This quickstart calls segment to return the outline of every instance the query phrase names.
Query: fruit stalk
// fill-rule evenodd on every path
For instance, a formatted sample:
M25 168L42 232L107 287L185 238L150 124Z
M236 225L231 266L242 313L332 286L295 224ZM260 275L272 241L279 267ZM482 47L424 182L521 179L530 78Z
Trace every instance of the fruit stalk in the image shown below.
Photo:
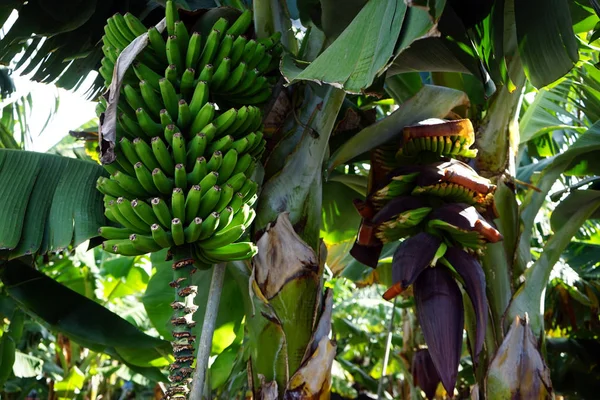
M171 305L173 309L173 316L171 320L173 340L172 344L175 361L170 367L169 379L172 383L167 392L167 398L176 399L186 399L189 391L189 385L193 371L191 367L194 357L194 347L195 337L192 333L192 329L195 325L193 314L196 309L193 300L197 292L197 286L192 285L192 275L196 270L191 246L172 247L173 261L172 265L173 271L173 280L169 285L175 289L175 298Z

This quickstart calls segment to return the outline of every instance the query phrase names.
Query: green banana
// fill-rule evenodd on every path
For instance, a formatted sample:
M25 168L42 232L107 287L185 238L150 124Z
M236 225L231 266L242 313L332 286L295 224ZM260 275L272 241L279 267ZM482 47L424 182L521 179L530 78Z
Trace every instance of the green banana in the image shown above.
M211 154L217 151L225 152L226 151L231 147L234 141L233 137L229 135L227 135L217 140L210 143L209 144L207 148L207 153Z
M176 124L170 124L165 128L164 133L165 139L172 147L173 143L173 137L176 133L180 133L180 131Z
M139 36L145 33L146 32L146 28L142 22L136 17L132 14L128 12L124 15L124 19L129 29L133 32L135 36Z
M192 140L188 143L187 150L187 165L190 166L194 165L199 156L200 157L203 156L208 142L206 135L203 133L199 133L194 136Z
M151 236L147 236L135 234L132 234L129 238L135 249L143 253L148 253L158 251L162 248Z
M251 148L252 145L250 141L251 137L248 135L234 141L231 145L231 149L232 149L236 150L239 154L243 154L247 152L247 150Z
M219 151L215 151L212 155L209 161L208 160L207 166L210 171L218 171L223 161L223 156L221 152Z
M223 84L230 75L231 71L231 60L228 58L224 58L219 64L214 73L210 83L212 88L218 91L219 87Z
M208 217L203 220L201 227L201 231L198 240L203 240L211 237L216 230L219 224L220 214L216 212L211 212Z
M223 92L229 92L238 85L242 80L246 74L247 70L247 64L241 61L231 72L228 78L218 89ZM232 60L230 65L234 65Z
M173 218L177 218L181 220L181 221L185 221L185 196L181 188L175 188L172 193L171 202L171 209Z
M154 121L144 108L141 107L136 110L136 116L139 124L141 128L144 133L146 138L150 139L155 136L159 135L163 130L162 125Z
M159 91L159 81L162 77L162 76L144 64L138 61L134 61L133 65L133 69L135 74L140 80L144 80L151 85L151 86L155 91ZM133 108L134 110L137 108Z
M257 43L257 45L254 52L252 56L249 60L247 60L248 67L249 69L253 69L257 67L257 66L261 61L265 55L266 51L266 46L262 45L264 44ZM261 70L257 68L259 71ZM270 59L269 62L270 64Z
M187 177L188 185L192 185L200 183L201 179L206 175L208 171L206 159L203 157L198 157L195 162L192 170Z
M210 83L212 79L214 73L215 67L211 64L206 64L200 71L198 78L201 81L206 81L204 82Z
M212 249L202 249L206 257L208 257L219 262L241 260L252 258L258 253L258 249L252 242L239 242L233 243Z
M132 223L122 215L117 206L117 200L112 200L107 204L106 209L110 214L113 218L113 220L121 225L127 229L133 230L134 232L138 232L141 230L137 226Z
M160 121L163 128L164 129L168 126L174 124L174 122L166 109L161 109L160 114Z
M218 179L218 173L214 171L213 171L206 174L199 183L202 189L202 195L204 195L208 190L210 188L215 185Z
M183 136L179 131L173 135L172 141L172 145L173 159L175 163L180 164L185 164L187 155L186 154L186 145Z
M203 195L201 199L200 204L197 215L202 218L206 218L210 213L214 211L214 207L218 202L220 198L222 190L218 185L214 185L206 191Z
M195 116L195 117L191 125L190 130L193 134L199 132L212 120L214 116L215 108L214 104L210 103L206 103Z
M216 135L218 138L222 133L226 132L229 127L236 121L237 115L237 111L235 108L231 108L223 113L212 122L216 126L217 130Z
M146 197L148 194L139 182L134 178L120 171L116 171L112 176L111 174L111 179L115 181L118 185L126 191L129 195L124 197L130 198L133 197Z
M155 27L151 27L148 31L149 46L153 49L155 55L159 57L161 62L165 63L167 62L166 53L166 43L162 36Z
M175 35L175 22L179 20L179 15L174 1L168 0L165 7L165 12L166 26L168 35Z
M176 187L181 189L184 190L187 188L187 175L185 167L183 164L176 164L175 168L174 181Z
M117 13L112 16L109 20L112 19L114 24L120 33L126 40L130 42L136 39L137 35L128 27L126 22L124 18L121 14Z
M233 225L233 222L230 227L224 229L216 232L209 238L204 240L200 240L197 245L203 249L214 249L225 246L236 241L245 233L246 227L243 225Z
M219 169L218 168L219 176L218 183L222 183L227 181L232 174L235 168L238 161L238 152L234 149L229 149L223 158L223 161Z
M196 68L199 59L201 54L202 48L202 40L201 36L198 32L194 32L191 36L187 47L185 63L186 68Z
M226 32L229 35L233 35L235 36L240 35L246 32L252 23L253 19L252 18L252 12L246 9L236 20Z
M233 66L234 65L238 65L241 59L244 52L245 46L247 43L247 39L243 36L238 36L235 40L232 46L232 49L230 53L230 58Z
M247 178L246 177L243 173L237 173L228 179L227 182L229 184L233 187L236 192L240 190L244 184Z
M180 54L186 54L190 38L189 33L185 25L182 21L175 21L175 35L178 39L179 46L180 50Z
M123 88L123 94L126 101L134 111L135 110L145 107L145 102L136 89L135 89L130 85L125 85Z
M235 175L238 173L246 171L254 160L253 159L253 158L250 154L246 153L237 159L237 161L234 166L234 168L231 174L231 175ZM228 153L232 151L235 151L231 149Z
M180 86L180 90L182 94L183 98L189 99L191 94L193 94L195 87L194 88L195 82L195 69L191 68L186 68L182 76Z
M161 226L167 230L170 225L172 217L170 210L166 203L160 198L156 197L157 198L153 198L151 202L152 208Z
M190 111L189 107L187 103L184 99L180 99L178 103L178 113L177 124L180 128L185 130L191 123L192 115Z
M207 82L203 81L198 81L195 88L191 99L189 105L191 114L196 115L204 106L208 102L209 92L209 86Z
M171 232L174 244L177 246L182 246L185 242L185 237L184 230L182 222L179 218L174 218L171 223Z
M233 197L228 206L232 208L234 212L234 214L238 212L242 207L244 204L243 200L244 196L239 192L236 192Z
M184 230L185 240L188 243L193 243L197 241L200 235L203 220L199 217L195 217Z
M218 30L212 29L207 38L202 53L200 57L199 68L201 69L205 67L206 65L210 64L212 60L218 49L220 32Z
M148 108L154 116L159 117L161 109L163 109L163 104L161 99L151 86L146 81L142 80L139 84L142 99Z
M157 195L159 192L154 183L151 172L144 166L142 162L139 162L134 165L135 175L139 183L148 194L153 195Z
M215 62L212 64L218 69L224 58L228 57L232 49L233 44L234 40L234 36L230 35L225 35L223 39L219 45L218 51L214 58Z
M134 147L130 140L124 137L120 139L119 144L120 151L124 154L125 158L133 165L138 162L140 161L140 159L136 152Z
M122 197L119 197L116 202L116 206L120 215L136 228L137 231L146 232L150 232L149 225L146 224L134 211L130 201Z
M179 99L176 91L172 83L166 78L161 78L159 82L160 91L165 108L170 114L171 118L175 120L178 114L178 105Z
M229 24L228 20L222 17L216 21L212 27L212 30L215 30L220 32L220 34L224 34L226 31Z
M185 209L186 223L189 224L197 216L201 201L202 197L201 187L198 185L194 185L190 190L187 195L185 201Z
M152 171L152 178L155 185L159 192L163 194L171 194L174 187L174 183L172 179L168 178L161 169L157 168Z
M234 216L234 211L232 207L226 206L220 213L219 224L217 228L217 230L222 230L230 224Z
M159 164L154 156L152 149L147 143L139 138L135 138L133 142L133 146L138 157L141 162L145 165L148 170L154 170L155 168L159 168Z
M106 239L127 239L134 231L130 229L124 228L120 228L105 226L98 229L98 234Z
M152 150L155 157L162 170L163 171L170 176L173 176L174 172L174 163L170 153L167 148L166 144L160 137L156 136L157 137L152 138L151 143Z
M159 244L163 248L168 248L174 245L171 237L168 234L161 226L157 224L153 224L151 227L152 236L155 242Z
M176 86L178 81L178 73L177 66L174 64L169 64L165 70L164 78L165 78L170 81L173 86Z
M152 207L145 202L137 199L131 200L131 206L133 210L140 219L146 224L150 226L159 222L154 213Z
M221 187L221 193L219 199L219 201L215 204L214 209L216 211L220 213L225 209L232 199L234 195L235 192L232 186L228 184L225 184L225 185Z

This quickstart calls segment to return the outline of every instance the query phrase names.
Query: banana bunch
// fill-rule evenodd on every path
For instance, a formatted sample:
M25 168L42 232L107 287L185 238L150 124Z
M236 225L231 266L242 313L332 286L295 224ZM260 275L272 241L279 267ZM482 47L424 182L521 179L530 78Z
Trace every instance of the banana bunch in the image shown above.
M400 241L393 255L392 268L393 285L382 296L389 301L412 286L418 316L434 370L449 394L453 393L461 354L464 320L463 298L456 281L460 282L471 301L475 314L476 324L472 355L475 361L482 348L488 311L485 290L485 278L478 259L487 244L502 241L502 236L487 219L495 217L494 199L495 185L479 175L468 165L451 157L474 157L477 151L470 148L474 142L473 126L469 120L444 121L440 120L429 120L417 125L403 128L403 146L399 150L393 145L382 146L374 152L370 173L370 192L365 202L358 200L354 203L362 219L356 242L350 252L358 261L376 268L383 244Z
M197 32L190 33L179 19L174 3L168 0L166 8L166 38L154 27L147 29L133 14L115 15L108 20L105 30L101 74L109 87L117 57L130 42L140 35L147 33L149 43L125 75L118 105L116 162L104 166L112 176L98 179L97 188L104 194L105 216L117 226L100 227L100 235L105 238L103 248L108 252L132 256L193 243L197 262L206 265L227 261L246 259L256 254L256 247L250 242L240 242L256 213L251 207L257 198L258 184L250 179L258 160L264 151L266 142L261 131L262 111L255 105L270 97L270 82L265 75L277 67L281 49L277 35L264 40L248 40L243 35L252 23L251 11L243 12L231 26L225 18L218 19L205 39ZM244 104L239 108L223 108L223 103L216 104L226 97L226 103ZM104 112L107 103L100 101L97 110L98 114Z

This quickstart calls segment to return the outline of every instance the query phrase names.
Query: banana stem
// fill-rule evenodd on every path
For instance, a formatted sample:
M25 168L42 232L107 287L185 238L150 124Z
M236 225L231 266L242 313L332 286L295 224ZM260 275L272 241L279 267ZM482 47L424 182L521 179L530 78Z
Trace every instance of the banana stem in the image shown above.
M392 307L390 321L388 327L387 337L381 376L379 381L377 397L380 400L382 399L384 378L387 372L387 366L389 361L389 357L391 349L392 339L393 327L395 312L395 308L398 297L395 297Z
M213 336L224 279L226 267L226 263L221 263L214 266L211 284L209 290L208 298L201 335L198 347L198 354L196 360L196 369L194 374L190 396L190 400L201 400L204 389L205 378L212 345Z

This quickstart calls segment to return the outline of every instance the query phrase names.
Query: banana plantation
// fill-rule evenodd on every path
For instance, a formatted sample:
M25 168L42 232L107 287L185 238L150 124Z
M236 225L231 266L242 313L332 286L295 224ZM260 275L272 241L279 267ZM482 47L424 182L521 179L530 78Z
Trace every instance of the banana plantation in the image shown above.
M600 376L600 2L596 0L131 0L127 1L9 0L0 5L0 399L170 399L174 400L231 399L255 400L344 399L599 399Z

